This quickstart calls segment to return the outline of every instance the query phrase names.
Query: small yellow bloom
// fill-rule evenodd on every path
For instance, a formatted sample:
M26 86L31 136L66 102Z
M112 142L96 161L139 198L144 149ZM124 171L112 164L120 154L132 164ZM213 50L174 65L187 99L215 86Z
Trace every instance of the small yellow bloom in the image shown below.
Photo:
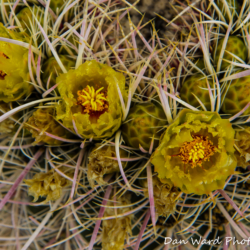
M25 182L29 187L29 192L28 190L29 195L33 196L34 198L34 202L38 200L39 196L44 197L46 197L46 200L42 202L44 203L56 200L61 196L62 192L62 188L70 185L71 181L63 177L56 172L53 169L46 173L40 173L36 174L33 178L28 180L24 180ZM67 175L71 177L73 176L73 174L72 170L70 170ZM64 168L60 171L66 172Z
M172 182L174 186L179 187L184 193L207 194L214 190L223 188L227 177L233 173L237 164L234 152L234 131L229 121L220 117L218 113L206 111L193 111L184 109L179 114L174 121L168 128L161 140L159 146L151 157L151 161L154 165L161 182Z
M72 120L74 120L78 133L85 138L101 139L104 138L111 137L114 133L120 127L122 119L122 110L120 100L118 93L118 88L119 88L124 99L126 99L125 82L125 78L122 73L117 72L107 65L99 63L93 60L94 61L88 61L81 65L75 70L69 70L68 73L60 75L56 80L58 84L58 90L62 99L57 106L57 119L62 121L63 125L74 131L74 128Z
M28 96L31 92L33 86L29 84L28 57L28 50L22 47L11 43L0 41L0 101L3 101L7 103L21 99L23 97ZM0 23L0 37L16 40L25 41L25 38L20 34L7 29Z

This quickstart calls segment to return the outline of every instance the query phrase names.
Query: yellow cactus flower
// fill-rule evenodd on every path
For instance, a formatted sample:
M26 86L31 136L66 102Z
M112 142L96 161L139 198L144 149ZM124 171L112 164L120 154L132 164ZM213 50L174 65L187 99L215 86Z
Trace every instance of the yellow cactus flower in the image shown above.
M65 138L68 136L69 132L64 128L53 118L53 114L55 113L53 108L38 108L32 115L29 119L26 124L26 129L32 133L32 137L35 138L35 143L41 142L41 141L50 145L58 145L62 143L63 141L58 140L52 137L46 135L45 132L47 132L54 135ZM36 128L38 129L40 130L36 130Z
M179 192L177 188L173 186L173 184L169 181L165 182L167 183L162 183L158 177L157 176L153 176L153 185L154 201L156 212L159 216L164 216L166 217L172 214L176 211L177 198L180 192ZM148 183L146 179L145 179L141 182L143 186L143 187L147 188L148 187ZM146 191L144 196L148 197L148 191Z
M235 137L236 150L235 154L238 162L237 164L238 166L246 168L250 164L249 159L250 161L250 127L246 126L243 126L243 129L236 130Z
M9 102L15 101L29 95L32 89L32 85L29 84L28 57L28 50L18 45L6 42L0 41L0 101ZM25 39L20 34L7 29L0 23L0 37L17 40L24 41Z
M46 197L46 200L42 202L44 203L56 200L61 196L62 192L62 188L70 185L71 181L63 177L53 169L46 173L40 173L36 174L33 178L28 180L28 179L24 180L24 181L29 187L28 194L34 197L34 202L38 200L39 196L44 197ZM71 177L73 176L73 172L70 170L67 175ZM64 167L59 171L66 172Z
M159 177L162 183L171 181L175 187L179 187L184 193L194 193L199 195L208 194L214 190L223 188L227 177L233 173L237 163L234 153L234 131L229 121L220 117L218 113L205 111L194 111L183 109L176 118L174 122L170 125L161 140L159 146L151 157L151 161L154 165Z
M124 98L126 98L125 83L125 78L122 73L117 72L107 65L99 63L93 60L94 61L88 61L81 65L75 70L69 70L68 72L57 77L56 82L58 84L58 90L62 99L57 106L57 119L62 121L67 128L74 130L72 119L74 120L78 133L85 138L101 139L104 138L111 137L114 133L120 127L122 118L122 110L118 93L118 86Z
M126 237L128 234L132 235L132 227L131 223L132 215L127 215L127 216L116 218L115 219L103 220L102 225L103 225L102 238L102 249L105 250L117 250L124 249L124 241ZM104 217L113 216L116 214L122 214L127 212L131 209L128 207L124 207L129 204L130 204L130 196L129 196L125 194L121 198L117 198L117 202L115 206L124 206L119 208L115 211L115 208L109 207L105 209ZM106 206L114 206L114 202L108 202Z
M114 160L115 159L110 159L110 157L116 157L115 148L111 146L103 146L102 148L98 149L98 147L95 147L92 151L89 156L89 161L87 166L88 170L87 174L88 180L92 188L93 186L94 188L94 182L96 181L99 185L103 185L107 184L103 179L103 175L121 171L119 169L118 161ZM120 149L120 156L123 157L127 157L127 153L123 150ZM122 164L124 168L126 164L123 160Z

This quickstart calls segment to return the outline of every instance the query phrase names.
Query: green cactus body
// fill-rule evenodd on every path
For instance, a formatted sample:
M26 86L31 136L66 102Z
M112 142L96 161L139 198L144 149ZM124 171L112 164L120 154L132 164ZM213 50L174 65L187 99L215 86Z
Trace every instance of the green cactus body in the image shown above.
M235 0L226 0L226 1L231 13L233 16L233 17L237 16L234 14L239 13L240 13L240 7L239 3ZM229 21L229 17L225 8L223 1L219 0L217 0L217 5L220 10L225 18L228 23Z
M63 10L67 3L67 1L65 0L51 0L50 5L50 7L56 15L59 15ZM71 20L69 19L73 18L74 14L74 9L72 8L66 12L64 18L66 18L66 20Z
M194 107L196 107L200 106L200 104L194 95L196 95L201 101L208 110L211 108L210 99L207 83L207 81L209 82L211 89L213 85L211 80L206 80L206 78L201 74L197 74L190 77L184 82L180 92L181 99Z
M63 73L55 58L54 57L50 57L49 59L45 61L45 62L42 66L42 73L43 71L42 78L43 83L46 87L47 83L47 82L50 76L51 75L49 87L51 87L55 85L56 83L56 78L59 74ZM67 70L74 68L75 64L74 60L73 60L68 57L63 55L59 55L59 57L62 63Z
M244 61L246 61L247 57L247 48L243 41L240 37L234 36L229 36L225 50L223 57L223 59L225 59L229 61L237 61L233 56L228 53L227 52L227 51L242 59ZM219 60L220 54L222 47L224 39L220 39L218 42L218 44L216 49L214 52L214 62L217 67L217 65ZM221 65L221 69L223 70L231 64L227 62L223 60L222 59Z
M233 115L241 111L250 101L250 76L246 76L246 77L239 78L232 81L230 86L226 94L224 101L222 105L222 111L227 114L231 114ZM245 115L250 114L250 110L249 108L242 114Z
M127 122L123 123L122 130L123 137L126 143L131 146L138 149L140 144L144 149L149 150L153 135L156 140L154 142L154 148L158 147L159 142L158 140L163 132L162 128L166 123L166 118L165 114L163 110L157 106L151 103L145 104L139 104L131 108L130 112L127 118Z
M62 0L51 0L50 4L50 8L56 13L59 12L60 14L61 9L65 2Z
M203 58L199 58L197 61L197 59L193 62L196 66L197 67L203 71L206 69L205 64ZM193 68L193 72L198 73L199 71L197 69Z
M44 20L44 10L41 8L36 6L32 6L32 11L27 7L21 10L16 16L18 19L22 27L28 35L32 37L33 40L37 41L38 45L39 44L43 41L43 36L39 35L36 35L36 33L39 34L40 30L34 16L35 15L40 24L43 26ZM33 11L34 15L32 13Z
M27 7L23 9L17 14L17 19L18 17L19 21L24 29L31 29L31 27L30 20L32 23L36 23L36 22L33 17L32 13L28 7ZM32 9L33 12L36 17L41 24L43 24L44 19L43 14L43 9L36 6L33 6Z

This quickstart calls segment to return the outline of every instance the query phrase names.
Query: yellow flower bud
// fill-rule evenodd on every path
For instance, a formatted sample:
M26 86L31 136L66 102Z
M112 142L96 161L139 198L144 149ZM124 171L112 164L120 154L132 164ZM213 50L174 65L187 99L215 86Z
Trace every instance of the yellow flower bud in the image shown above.
M40 173L36 174L33 178L28 180L24 180L25 182L29 187L29 192L28 190L29 195L33 196L34 197L34 201L38 201L39 196L44 197L46 197L46 199L43 203L56 200L61 196L62 192L62 188L67 186L71 184L71 181L63 177L52 169L49 172L45 173ZM73 173L70 169L70 171L67 175L71 177L73 176ZM65 171L64 167L61 171L65 172Z

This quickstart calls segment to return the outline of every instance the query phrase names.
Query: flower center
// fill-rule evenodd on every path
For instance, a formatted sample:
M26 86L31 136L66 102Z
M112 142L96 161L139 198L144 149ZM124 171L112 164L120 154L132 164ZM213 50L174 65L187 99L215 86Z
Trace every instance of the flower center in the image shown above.
M185 142L180 149L180 153L179 155L184 163L189 164L191 164L192 168L196 167L197 165L201 166L203 162L209 160L211 156L215 153L216 149L216 148L213 144L208 138L209 137L201 136L193 136L193 141L189 142Z
M78 100L77 104L82 106L83 108L83 113L87 113L89 114L99 112L105 112L108 108L107 95L106 91L103 91L104 87L95 90L94 87L90 87L88 84L87 87L77 92L78 97L77 100Z

